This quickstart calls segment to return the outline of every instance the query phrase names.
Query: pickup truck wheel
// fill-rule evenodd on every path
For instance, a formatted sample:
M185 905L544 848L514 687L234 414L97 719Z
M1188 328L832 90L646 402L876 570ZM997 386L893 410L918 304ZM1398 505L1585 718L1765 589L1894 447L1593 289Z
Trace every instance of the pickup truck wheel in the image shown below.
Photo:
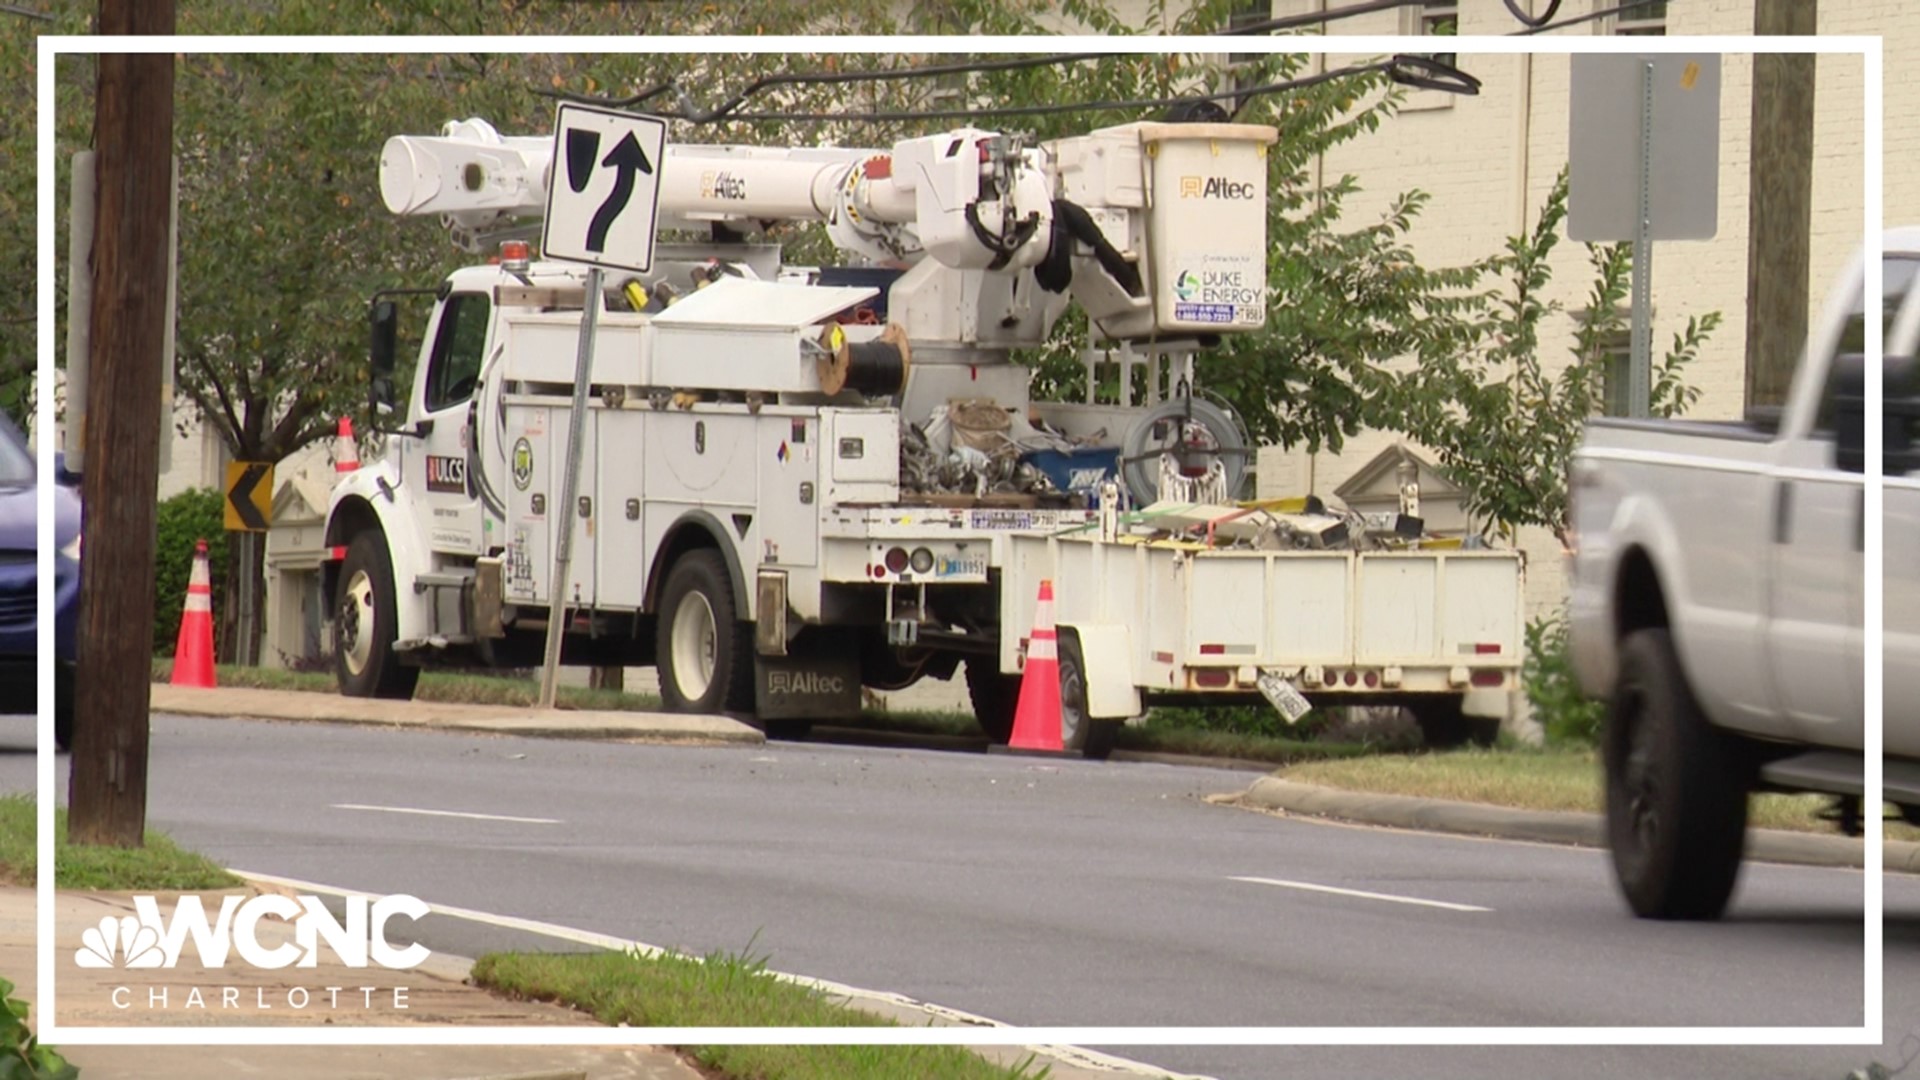
M992 743L1005 746L1011 738L1020 682L1019 676L999 673L995 658L974 656L965 660L965 677L971 702L981 729Z
M668 711L698 713L751 712L754 700L751 626L740 620L728 571L720 554L708 548L687 553L673 564L662 593L660 611L663 625L658 651L661 696Z
M1072 631L1064 631L1058 637L1058 658L1060 681L1062 745L1067 751L1080 751L1086 758L1102 760L1111 754L1120 723L1095 719L1089 715L1085 659L1077 634Z
M1634 631L1623 643L1618 677L1604 732L1607 831L1616 877L1633 911L1641 917L1664 919L1715 919L1723 912L1735 886L1743 851L1753 764L1738 741L1711 728L1692 696L1668 629Z
M403 663L393 647L397 634L394 579L389 555L377 532L362 532L352 540L341 568L335 607L335 645L337 682L344 696L407 699L412 698L421 669Z

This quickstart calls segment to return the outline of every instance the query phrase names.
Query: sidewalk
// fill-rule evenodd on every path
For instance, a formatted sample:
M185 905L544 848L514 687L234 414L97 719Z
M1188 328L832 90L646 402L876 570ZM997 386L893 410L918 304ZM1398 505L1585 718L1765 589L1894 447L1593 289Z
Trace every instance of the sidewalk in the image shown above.
M85 969L74 963L82 933L104 918L133 914L131 896L118 893L60 892L56 900L56 956L60 1021L66 1025L126 1026L541 1025L594 1026L592 1017L556 1006L506 1001L464 982L470 963L454 957L434 956L418 968L404 972L347 968L324 948L317 967L265 971L235 963L218 972L191 965L185 957L176 969ZM701 1074L668 1049L651 1047L198 1047L62 1046L59 1050L90 1080L204 1080L209 1077L270 1077L279 1080L468 1080L534 1076L588 1080L701 1080ZM46 1023L37 989L33 890L0 885L0 972L16 982L16 995L34 1004L35 1025ZM266 947L293 940L290 926L261 923L260 941ZM289 1007L289 987L311 988L305 1010ZM404 985L407 1009L392 1008L394 988ZM211 912L228 893L203 894ZM190 994L197 987L205 1004L196 1007ZM330 1006L325 988L341 988Z
M135 913L131 893L57 892L55 930L58 1019L65 1026L130 1028L229 1026L272 1028L435 1026L599 1026L591 1016L560 1006L506 1000L467 983L470 960L438 954L406 971L348 967L322 946L317 966L264 970L235 961L216 971L199 966L187 950L173 969L83 968L75 961L87 929ZM90 1080L205 1080L210 1077L257 1077L275 1080L709 1080L672 1050L660 1047L294 1046L224 1047L76 1046L55 1041L54 1046ZM34 891L0 884L0 974L16 981L15 996L31 1002L36 1027L47 1023L36 981ZM1009 1067L1036 1052L1054 1080L1113 1080L1130 1074L1172 1078L1178 1075L1075 1047L976 1047L980 1055ZM965 1026L969 1018L902 998L849 990L851 1006L911 1026ZM273 949L295 940L291 924L262 920L256 933L262 948ZM217 914L222 898L275 890L257 887L199 894L210 916ZM162 911L170 913L180 894L157 894Z
M151 712L187 715L329 722L549 738L573 738L704 745L765 743L764 735L749 725L721 716L646 712L551 710L545 711L523 707L483 706L416 700L407 701L345 697L341 694L234 688L197 689L157 683L151 687Z

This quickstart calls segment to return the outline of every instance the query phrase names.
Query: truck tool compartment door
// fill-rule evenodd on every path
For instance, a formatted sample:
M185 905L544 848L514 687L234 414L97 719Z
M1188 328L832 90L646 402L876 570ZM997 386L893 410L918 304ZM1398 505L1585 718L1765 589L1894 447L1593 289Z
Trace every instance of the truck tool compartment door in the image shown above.
M481 524L478 501L469 494L468 406L477 386L490 334L490 299L485 293L452 292L439 307L426 358L427 374L415 412L423 436L405 449L402 482L415 487L432 514L424 530L434 551L468 554L481 554Z

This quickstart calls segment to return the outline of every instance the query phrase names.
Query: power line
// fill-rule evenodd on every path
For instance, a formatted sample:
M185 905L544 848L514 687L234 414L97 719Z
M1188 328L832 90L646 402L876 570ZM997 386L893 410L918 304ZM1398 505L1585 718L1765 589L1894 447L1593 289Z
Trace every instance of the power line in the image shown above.
M610 108L629 108L671 93L681 101L680 111L660 114L669 118L698 123L738 120L870 119L877 120L962 118L990 111L995 115L1031 115L1035 113L984 110L835 114L737 113L741 105L765 89L782 86L821 85L892 81L1026 69L1107 59L1128 54L1112 53L1058 53L996 60L974 61L900 69L864 69L855 71L790 73L762 76L710 110L697 108L684 88L670 79L620 99L533 88L540 96ZM1366 0L1313 14L1281 17L1215 31L1203 36L1220 37L1263 35L1310 25L1318 25L1380 11L1421 4L1424 0ZM1091 103L1075 106L1034 107L1042 112L1077 111L1105 108L1150 107L1176 99L1155 99L1143 106L1132 103ZM1183 100L1208 100L1246 95L1246 90ZM1478 81L1454 71L1476 89L1457 91L1470 94L1477 91Z
M1480 80L1451 66L1428 57L1398 55L1388 60L1348 66L1292 80L1216 92L1155 98L1010 106L985 106L951 109L821 113L817 112L758 112L730 114L723 119L736 121L811 122L851 121L870 122L962 119L979 116L1033 116L1104 110L1132 110L1231 100L1238 102L1270 94L1297 91L1338 79L1384 72L1394 82L1467 95L1478 95ZM663 111L655 113L664 118L698 123L709 122L699 115Z
M1317 25L1352 17L1409 6L1421 6L1425 0L1366 0L1359 3L1315 13L1274 18L1214 32L1207 36L1245 36L1270 33L1311 25Z
M1667 2L1667 0L1630 0L1614 7L1597 11L1586 15L1571 17L1567 19L1515 32L1508 36L1529 36L1596 21L1637 9Z

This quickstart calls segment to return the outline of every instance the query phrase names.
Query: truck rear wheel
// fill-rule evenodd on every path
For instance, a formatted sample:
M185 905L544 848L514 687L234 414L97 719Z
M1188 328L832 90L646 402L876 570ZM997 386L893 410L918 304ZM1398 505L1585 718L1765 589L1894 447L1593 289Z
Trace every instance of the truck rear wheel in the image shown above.
M1060 633L1058 640L1060 683L1062 744L1066 750L1079 752L1089 759L1103 760L1113 751L1121 722L1093 718L1089 713L1086 668L1083 650L1076 632L1069 630Z
M683 555L672 566L661 596L658 662L662 700L669 711L694 713L751 712L754 704L751 626L738 618L738 608L725 562L717 551L702 548Z
M965 676L970 700L980 727L990 741L998 745L1006 745L1011 738L1020 684L1020 676L1000 673L993 657L970 656L965 662Z
M1607 833L1617 880L1636 915L1661 919L1714 919L1723 912L1735 886L1743 853L1753 763L1737 740L1711 728L1692 696L1668 629L1637 630L1626 638L1621 649L1620 670L1604 733Z
M379 533L368 531L354 536L341 567L335 607L335 645L337 682L344 696L408 699L412 698L421 669L402 663L393 646L397 635L394 580L390 557Z

